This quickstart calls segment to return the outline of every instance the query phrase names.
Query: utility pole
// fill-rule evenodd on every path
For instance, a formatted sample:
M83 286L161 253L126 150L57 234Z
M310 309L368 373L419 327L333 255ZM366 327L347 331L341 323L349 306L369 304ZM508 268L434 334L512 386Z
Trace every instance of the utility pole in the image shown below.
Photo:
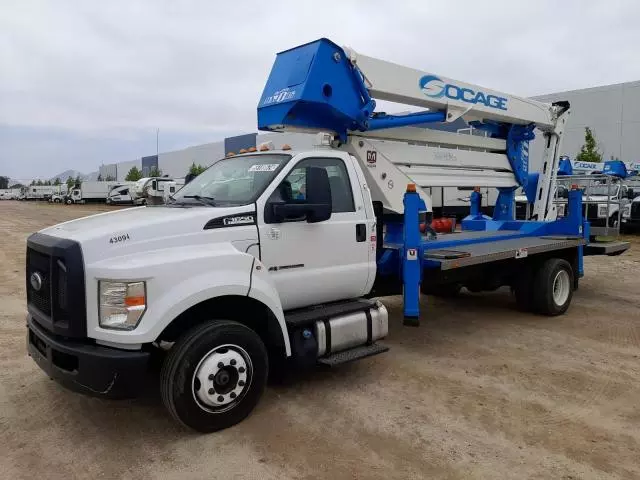
M159 152L159 128L157 128L156 133L156 155L158 158Z

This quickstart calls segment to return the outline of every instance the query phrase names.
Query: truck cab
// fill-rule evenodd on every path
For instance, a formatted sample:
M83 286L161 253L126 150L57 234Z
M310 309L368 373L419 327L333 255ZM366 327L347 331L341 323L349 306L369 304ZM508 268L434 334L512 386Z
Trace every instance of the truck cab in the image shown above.
M233 337L238 346L210 353L205 368L189 371L189 382L211 385L210 374L219 385L195 390L181 420L195 428L211 431L237 422L244 409L230 417L210 414L233 407L241 395L258 395L265 383L268 356L273 368L292 356L316 362L317 357L368 346L387 334L387 313L381 303L361 300L333 308L337 324L330 319L306 321L302 314L298 327L285 324L285 311L294 312L309 306L360 298L371 290L376 276L376 228L371 198L358 163L346 152L330 150L301 153L278 149L222 159L175 194L170 204L151 208L121 210L66 222L30 236L27 253L29 346L32 356L51 376L70 388L86 393L121 396L136 390L158 345L183 339L185 334L215 318L233 322ZM245 371L210 368L209 362L241 365ZM240 385L251 380L258 386L257 393ZM166 395L175 395L173 376ZM78 300L71 302L67 292L73 291ZM226 390L231 375L234 388ZM96 372L97 357L104 360Z

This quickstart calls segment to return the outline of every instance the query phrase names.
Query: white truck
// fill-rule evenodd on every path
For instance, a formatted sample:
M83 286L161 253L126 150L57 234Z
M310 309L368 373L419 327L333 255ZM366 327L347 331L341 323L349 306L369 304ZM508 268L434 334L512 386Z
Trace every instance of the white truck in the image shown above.
M106 201L107 204L114 205L131 205L134 203L131 189L132 190L135 186L135 182L124 182L116 185L109 191Z
M66 184L62 184L54 186L53 194L47 199L51 203L64 203L67 198L69 193L68 188Z
M20 197L21 193L21 189L17 188L12 188L14 189L1 189L0 192L0 200L18 200Z
M551 105L504 94L359 55L324 39L279 53L257 109L259 129L318 131L318 149L307 151L270 148L222 159L177 192L170 204L151 208L125 209L66 222L37 232L27 239L27 342L29 354L50 377L79 392L107 397L129 395L139 389L157 357L161 360L160 388L164 404L176 420L198 431L209 432L232 426L246 417L259 401L269 374L319 364L333 366L388 351L378 341L388 334L388 311L376 297L401 293L406 325L419 325L420 292L453 295L464 285L490 290L506 284L513 287L519 307L550 316L566 312L583 271L583 255L626 250L629 244L587 245L589 224L580 217L581 192L570 192L568 215L557 221L552 201L559 141L570 108L566 102ZM432 238L420 235L420 224L430 212L430 197L419 185L475 185L483 182L502 189L492 219L482 216L477 191L470 195L471 210L461 232ZM460 116L501 123L496 138L484 138L403 128L428 121L451 121ZM551 167L529 184L526 155L532 123L547 137L546 159ZM538 221L513 220L513 192L521 182L534 193ZM375 115L373 97L429 108L425 113L397 116Z
M77 185L70 191L66 198L66 204L81 203L105 203L110 191L119 183L115 181L83 181L79 186Z

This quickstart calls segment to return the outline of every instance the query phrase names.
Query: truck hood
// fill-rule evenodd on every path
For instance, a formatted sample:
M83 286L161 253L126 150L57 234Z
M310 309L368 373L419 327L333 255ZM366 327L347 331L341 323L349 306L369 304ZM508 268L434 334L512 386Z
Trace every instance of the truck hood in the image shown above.
M225 207L194 206L190 207L170 207L162 206L131 208L94 215L59 224L45 229L39 233L77 241L81 244L86 263L93 260L169 248L186 245L195 246L202 244L211 245L218 242L230 242L257 239L257 229L255 225L255 208L253 205Z

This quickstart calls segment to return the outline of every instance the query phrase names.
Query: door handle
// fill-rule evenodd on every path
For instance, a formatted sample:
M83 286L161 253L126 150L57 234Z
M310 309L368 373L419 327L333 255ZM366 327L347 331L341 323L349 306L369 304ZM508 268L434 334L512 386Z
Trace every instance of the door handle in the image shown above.
M356 224L356 241L358 242L362 242L366 241L366 224Z

